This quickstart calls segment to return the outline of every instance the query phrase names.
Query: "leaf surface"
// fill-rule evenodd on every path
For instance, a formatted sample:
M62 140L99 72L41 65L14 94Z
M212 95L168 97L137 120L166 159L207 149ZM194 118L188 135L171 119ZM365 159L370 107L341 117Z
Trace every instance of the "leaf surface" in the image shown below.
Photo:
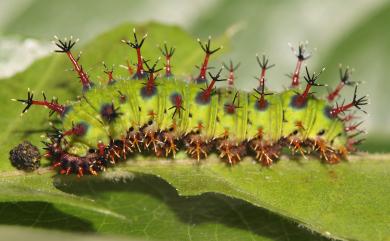
M37 173L26 174L13 169L8 160L8 152L15 145L25 139L38 143L41 135L47 130L47 110L35 108L23 117L18 117L22 106L10 102L9 98L22 98L28 86L37 92L44 90L53 95L59 96L60 100L76 98L81 89L74 72L65 70L71 66L64 56L50 56L34 63L29 69L9 79L1 80L0 101L5 104L2 109L5 114L0 117L0 125L3 129L0 135L0 197L2 214L1 223L73 231L105 233L160 240L314 240L322 238L296 226L296 222L327 237L363 240L389 240L390 196L389 157L368 156L361 160L333 166L324 165L317 161L294 161L282 160L270 168L263 168L247 159L237 166L229 167L211 157L199 166L181 154L177 160L157 160L141 158L134 158L99 177L86 177L82 178L53 176L54 172L44 168ZM82 63L95 83L106 84L106 77L103 73L102 60L108 65L116 64L115 73L118 78L128 78L127 70L116 66L129 60L135 61L134 51L119 41L129 38L133 26L124 25L97 38L83 48ZM164 39L178 48L173 60L174 70L178 77L186 79L185 73L192 73L194 65L199 63L203 55L193 38L178 28L153 23L136 27L140 35L149 32L143 55L155 60L159 53L155 45ZM227 37L218 38L216 46L227 43ZM132 172L138 173L134 178Z

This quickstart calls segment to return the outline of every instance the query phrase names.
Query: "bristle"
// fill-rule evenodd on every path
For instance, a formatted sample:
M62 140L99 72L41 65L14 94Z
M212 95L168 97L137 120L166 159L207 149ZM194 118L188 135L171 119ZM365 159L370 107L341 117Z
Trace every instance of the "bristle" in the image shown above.
M80 79L81 83L83 87L83 91L89 90L93 85L93 84L90 80L87 74L83 69L83 67L78 63L80 56L77 58L74 57L71 51L71 50L78 41L78 38L75 42L72 37L68 42L66 37L64 40L65 41L63 41L55 36L56 40L54 44L60 49L55 50L55 52L61 53L65 53L68 57L72 64L74 69L77 73Z
M209 36L208 41L204 44L203 45L199 38L197 40L200 46L205 53L205 57L204 58L203 63L200 69L200 72L196 80L196 83L201 84L207 82L207 78L206 73L208 69L209 60L210 56L222 48L220 47L213 50L209 49L211 48L211 36Z

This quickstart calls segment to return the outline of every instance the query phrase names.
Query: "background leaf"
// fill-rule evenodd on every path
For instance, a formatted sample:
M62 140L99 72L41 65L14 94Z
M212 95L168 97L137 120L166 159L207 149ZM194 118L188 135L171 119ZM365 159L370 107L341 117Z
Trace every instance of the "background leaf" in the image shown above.
M389 211L384 204L389 201L386 190L389 190L386 170L388 161L377 161L373 160L360 163L350 163L335 167L321 166L317 161L300 165L292 162L280 162L278 167L273 167L276 182L270 187L263 187L260 193L256 188L257 181L261 182L261 175L267 175L262 178L267 179L269 172L262 170L255 174L253 180L249 178L243 182L241 175L231 177L226 175L228 169L219 163L214 166L213 162L199 169L193 168L190 164L185 164L182 171L187 174L197 172L195 177L201 177L200 184L205 183L210 185L190 185L198 182L190 177L177 179L178 175L169 171L165 166L160 167L160 163L147 163L142 168L143 162L123 168L129 170L152 173L161 176L177 187L182 194L194 195L203 192L213 191L218 192L224 187L225 179L220 183L210 181L208 169L237 184L234 188L227 188L223 190L226 194L241 198L257 205L265 207L289 217L296 221L302 222L308 227L328 236L362 240L384 240L388 239L389 222L388 217ZM150 221L150 216L139 222L136 228L148 226L160 230L162 222L169 220L173 223L165 229L166 233L142 232L138 230L123 231L115 228L119 221L109 215L109 219L115 225L101 222L102 218L101 213L96 214L94 210L118 211L116 204L127 203L132 199L137 203L136 208L145 201L145 206L152 207L153 215L160 214L161 201L169 198L160 198L157 202L138 195L125 195L112 193L107 189L127 189L128 184L118 185L106 180L89 180L77 181L70 179L60 180L56 185L57 189L51 190L49 175L38 176L41 180L32 185L22 174L21 180L27 181L12 185L9 179L4 179L4 184L11 184L5 189L3 201L20 201L15 204L5 203L2 209L5 217L10 217L16 213L13 225L23 220L27 220L20 224L59 229L64 220L54 218L63 215L66 221L65 230L76 230L80 227L84 227L83 231L89 232L120 233L132 236L145 237L149 239L173 239L172 233L175 227L182 227L193 231L194 239L210 238L212 234L217 233L216 239L226 232L227 235L222 237L240 240L241 236L245 240L249 239L316 240L320 238L314 236L279 217L244 202L238 205L246 208L233 208L234 215L230 216L224 203L232 204L237 200L225 197L203 201L196 199L188 204L179 204L179 212L174 213L180 217L184 216L191 221L185 222L179 217L177 224L174 220L174 215L160 216L162 221L157 221L157 225L151 225L144 220ZM233 51L229 57L240 56L245 60L245 67L239 75L242 82L242 89L253 84L252 76L257 72L257 66L248 57L253 54L255 46L262 46L271 56L275 53L275 49L289 41L297 41L307 38L320 47L315 41L319 41L323 36L305 25L296 24L291 30L297 30L297 25L301 30L299 36L290 31L281 37L280 33L285 30L269 23L276 19L280 26L284 23L294 23L293 19L300 16L304 11L296 13L305 3L298 1L283 5L249 1L245 4L231 3L227 1L221 1L202 14L199 22L190 27L197 35L206 36L211 33L221 33L233 26L241 30L234 38ZM385 7L379 10L365 4L367 13L374 9L373 14L368 14L366 18L349 28L355 30L350 38L348 32L338 35L326 44L320 41L321 47L328 46L324 49L319 50L318 56L325 56L325 61L320 58L310 64L334 66L339 63L338 57L345 56L345 60L353 63L362 56L359 53L361 46L368 46L365 50L372 61L360 63L365 71L373 69L368 66L378 66L378 63L386 63L387 53L382 47L387 44L380 37L373 42L373 37L383 33L386 28L387 19L389 9ZM42 89L48 90L62 99L68 99L78 94L80 89L73 72L63 70L70 66L62 56L48 58L36 63L26 72L4 81L3 87L0 97L2 102L15 97L15 94L24 94L27 86L31 87L38 91ZM7 116L0 118L0 125L6 127L0 138L0 150L1 160L6 160L9 149L21 139L27 138L37 142L39 138L37 133L42 133L46 126L45 111L34 110L35 115L25 115L23 122L15 118L20 111L11 104L4 106ZM90 73L96 81L104 81L100 62L104 60L109 64L116 64L122 59L128 58L129 49L125 46L117 47L113 45L108 47L104 44L117 42L121 39L129 37L130 26L123 26L122 35L110 36L104 35L94 42L87 45L82 61L85 66L91 66ZM34 13L51 4L47 2L38 7L28 8L26 12L32 11L30 16L23 13L20 23L13 26L20 26L15 28L8 28L8 33L27 33L30 29L41 34L46 39L54 33L75 34L76 25L67 32L57 26L53 28L41 27L34 22ZM293 58L286 47L283 51L276 52L275 61L282 70L286 70L286 64L279 61L285 59L293 66ZM206 212L200 219L214 228L218 226L217 230L208 228L192 228L194 224L198 227L200 223L192 221L193 213L184 210L194 209L195 213ZM198 62L201 56L200 50L182 66L178 63L178 69L183 69L185 73L191 73L193 64ZM389 149L386 141L370 138L374 144L369 145L370 150L381 151ZM243 165L237 168L237 172L251 173L248 168L258 171L258 167L244 162ZM285 72L279 70L277 75L270 73L276 79L275 84L280 85L279 80L289 82L284 76ZM146 179L146 183L152 183L154 187L170 192L162 187L165 182ZM40 182L45 182L49 192L36 196L36 190L40 189ZM374 123L385 123L387 118L380 106L373 113L382 112L380 122L376 118ZM297 172L285 174L296 179L283 179L284 168L289 168ZM246 192L255 192L261 198L249 197L241 191L242 187L247 188ZM119 209L131 217L137 216L139 210L133 211ZM5 161L0 164L1 170L11 170L9 163ZM157 43L152 40L150 45L153 58L157 53L153 45ZM212 218L202 218L217 208ZM65 18L62 25L78 20ZM193 209L199 202L206 208ZM118 202L112 202L111 196L118 196ZM180 233L182 239L190 239L190 236ZM294 189L289 186L286 180L294 182ZM225 213L231 223L221 219ZM179 38L182 43L186 42L185 46L190 46L190 42ZM159 41L164 39L165 33L155 39ZM301 172L300 168L308 168L309 173ZM125 70L118 69L120 75L125 76ZM363 76L383 76L387 75L371 75L369 71ZM198 48L190 35L194 50ZM147 188L138 182L135 178L136 186ZM383 46L377 48L369 47L370 42L377 46ZM6 218L5 223L12 224L12 219ZM90 28L92 33L98 33L97 28ZM383 68L379 67L376 71L384 74ZM292 200L283 198L285 194L290 195ZM325 79L329 80L335 78L330 74ZM247 216L245 210L249 207L253 207L249 211ZM89 201L98 200L95 206ZM276 34L272 34L271 29L277 29ZM100 29L110 28L111 23ZM269 222L269 218L274 225L266 226ZM8 191L14 189L15 193L11 195ZM43 127L39 129L36 123L40 123ZM306 194L307 198L302 200L302 194ZM374 6L381 1L377 1L370 5ZM330 184L327 190L323 184ZM262 18L258 18L260 8ZM28 28L31 23L36 28ZM292 40L284 36L290 34ZM337 177L335 182L333 175L335 172ZM383 140L387 140L388 136L384 135ZM87 205L95 210L86 209ZM223 207L222 211L214 206ZM163 214L167 213L166 209L162 209ZM322 27L316 26L319 30L323 31ZM336 6L341 11L344 7ZM283 9L290 11L283 14ZM259 230L257 226L266 227ZM289 54L290 60L284 57ZM98 16L96 8L93 12ZM374 88L369 92L379 90ZM26 193L20 196L16 193ZM43 16L42 21L48 19ZM187 52L185 58L179 58L187 60ZM299 179L306 177L306 181ZM36 200L32 204L29 200ZM307 31L313 34L306 35ZM91 33L88 38L94 37ZM260 210L265 213L256 213ZM331 20L328 24L333 26ZM336 187L331 189L333 183ZM100 188L105 189L99 193ZM320 201L325 199L328 203ZM210 202L215 204L207 206ZM317 15L315 19L322 17ZM78 31L83 28L77 27ZM265 50L259 49L260 53ZM50 18L56 21L55 17ZM379 100L380 95L376 95ZM104 200L99 199L104 196Z

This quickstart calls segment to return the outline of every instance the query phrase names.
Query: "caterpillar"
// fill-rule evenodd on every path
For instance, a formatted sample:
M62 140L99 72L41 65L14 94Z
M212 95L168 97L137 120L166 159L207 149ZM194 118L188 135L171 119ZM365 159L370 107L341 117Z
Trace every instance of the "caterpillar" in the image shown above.
M189 82L175 77L170 63L176 49L165 44L159 48L165 59L164 67L159 67L159 59L153 62L142 57L142 48L148 35L138 38L135 28L133 32L134 41L126 40L121 41L137 52L137 61L135 70L128 64L129 71L132 75L130 80L115 78L113 71L106 68L107 84L101 85L94 84L80 63L80 59L73 55L72 50L77 41L56 39L57 52L67 55L82 84L82 94L79 99L66 105L60 103L55 99L49 101L44 93L41 100L34 98L34 94L29 89L26 99L12 99L26 105L22 112L26 112L34 105L44 106L59 117L61 127L53 127L53 131L48 133L45 143L46 155L61 174L95 175L118 162L128 159L132 154L137 152L151 154L161 157L174 157L179 150L185 150L189 156L199 162L215 151L224 162L233 165L241 161L244 156L253 156L256 161L265 166L269 166L285 152L317 156L326 163L337 163L348 156L362 140L356 138L362 132L357 128L361 123L351 123L357 116L349 110L356 108L365 112L361 107L368 103L367 96L357 97L357 82L351 81L349 68L340 69L340 81L334 90L329 92L327 98L321 99L311 92L312 88L325 85L317 83L322 70L318 73L311 73L303 64L311 55L305 44L301 43L297 49L293 49L297 59L295 70L290 76L292 85L287 89L279 93L270 92L266 87L266 71L274 66L265 55L256 57L260 70L257 87L248 92L238 90L235 86L235 72L240 64L235 64L231 61L216 71L209 71L209 58L221 48L211 48L211 37L204 42L197 40L204 54L198 75ZM355 86L353 99L349 103L340 105L334 104L344 86ZM216 88L217 82L227 81L227 86ZM223 78L223 68L228 72L227 78ZM300 85L306 86L301 90Z

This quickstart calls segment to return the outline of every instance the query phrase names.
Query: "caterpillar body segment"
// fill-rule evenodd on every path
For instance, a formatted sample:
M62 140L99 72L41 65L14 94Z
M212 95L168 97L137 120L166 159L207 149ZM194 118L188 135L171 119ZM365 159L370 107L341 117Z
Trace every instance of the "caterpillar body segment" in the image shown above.
M66 138L68 143L77 144L77 148L72 150L71 154L81 156L98 143L109 145L110 140L119 140L125 136L127 130L131 129L136 132L142 132L157 133L170 132L173 138L180 140L191 134L195 134L205 142L212 142L217 139L224 139L236 145L244 145L254 139L259 138L260 132L262 141L272 143L278 143L281 139L292 138L301 140L322 138L326 143L333 143L333 148L337 149L346 144L346 132L341 128L344 126L342 120L332 117L325 112L331 108L325 101L310 97L304 105L297 108L293 103L297 95L294 90L288 90L278 94L266 96L266 107L260 107L258 99L253 92L239 92L220 89L206 102L200 100L202 92L198 85L176 80L161 79L156 82L156 87L152 96L142 94L145 87L141 81L129 81L121 80L109 86L95 87L86 93L84 98L72 105L71 110L62 119L65 129L70 129L74 123L87 125L87 131L83 136L73 135ZM118 112L114 119L105 118L102 112L105 107ZM234 93L238 93L235 97Z

